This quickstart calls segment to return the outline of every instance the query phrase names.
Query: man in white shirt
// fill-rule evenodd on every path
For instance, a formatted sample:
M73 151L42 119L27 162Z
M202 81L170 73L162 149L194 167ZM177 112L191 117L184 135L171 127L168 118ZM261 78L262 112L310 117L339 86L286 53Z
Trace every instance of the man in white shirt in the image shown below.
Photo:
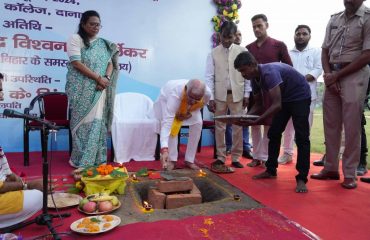
M243 109L247 106L249 99L249 95L251 90L249 80L245 80L235 68L233 63L237 55L242 52L247 51L244 47L234 44L237 27L235 23L226 21L221 25L220 36L221 44L214 48L207 59L206 74L206 83L211 91L211 98L208 106L210 111L214 112L215 116L226 115L229 108L231 115L243 114ZM225 134L226 124L217 120L215 123L215 134L217 153L217 160L212 163L211 169L218 172L224 173L233 171L232 169L225 166L226 156ZM239 161L243 151L242 134L242 127L234 125L232 127L232 146L231 151L232 167L243 168L243 166Z
M161 155L162 167L170 171L174 169L177 161L178 153L177 144L178 146L178 135L182 125L189 126L189 136L185 158L185 165L191 169L199 170L199 167L194 163L197 147L201 134L203 121L202 116L200 111L202 107L208 103L211 95L210 91L203 82L197 79L187 80L188 79L170 80L161 88L159 97L154 104L154 110L156 118L160 121L161 125L160 137L161 149Z
M289 51L289 54L293 64L294 68L303 75L304 75L310 86L311 92L311 103L310 107L309 122L311 128L313 119L313 113L315 108L317 96L317 78L321 75L322 71L321 60L321 50L317 48L313 48L309 46L309 42L311 37L311 30L309 26L305 25L298 25L295 31L294 39L295 43L295 47ZM291 118L288 123L284 132L284 140L283 149L284 153L278 160L279 164L286 164L292 162L293 148L294 137L295 133L294 129Z

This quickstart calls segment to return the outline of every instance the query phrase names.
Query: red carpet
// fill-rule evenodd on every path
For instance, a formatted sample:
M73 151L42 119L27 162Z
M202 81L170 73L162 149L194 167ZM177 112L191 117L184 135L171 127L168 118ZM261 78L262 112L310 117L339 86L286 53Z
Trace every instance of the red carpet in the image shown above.
M370 204L369 200L370 184L358 182L359 186L356 190L347 190L342 188L339 181L326 181L308 180L309 194L298 194L294 193L296 171L293 163L285 166L279 166L277 179L263 180L254 180L250 177L264 170L260 167L239 169L233 174L219 175L226 180L263 204L282 213L289 219L300 224L324 239L370 239L370 232L367 225L370 219ZM264 227L269 225L265 222L267 217L255 211L239 211L222 215L212 216L215 231L213 235L208 229L209 239L278 239L277 231L282 225L281 216L268 209L258 210L266 214L272 214L271 219L280 223L277 229L272 228L273 235L258 235L263 233L270 234ZM120 227L111 233L103 234L104 238L110 239L119 231L119 236L138 239L146 239L150 237L156 239L168 239L175 234L177 239L191 239L204 238L204 232L198 231L193 229L202 228L200 223L206 218L199 216L177 221L161 221L154 223L140 223L127 225ZM23 154L17 153L8 153L7 157L11 165L28 176L41 175L41 158L39 153L31 153L30 167L23 167ZM52 162L52 175L68 174L73 169L67 165L68 154L64 152L55 152ZM153 162L131 162L126 165L129 171L135 171L144 166L150 169L160 169L159 161ZM208 157L213 155L213 148L203 148L201 153L197 155L198 162L208 165L213 161ZM67 230L70 223L83 216L73 208L73 216L64 220L65 224L59 230ZM32 228L39 231L31 231L31 226L19 231L30 236L40 235L40 230L47 227L38 226ZM302 239L303 235L293 235L297 228L292 228L287 235L280 235L286 239ZM185 238L178 238L175 231L184 232ZM312 166L311 173L318 172L321 168ZM320 155L312 154L311 160L319 159ZM257 221L254 217L259 214L263 216ZM231 224L225 227L221 220ZM252 233L248 238L242 234ZM247 160L243 158L242 163L247 164ZM144 231L137 232L138 227ZM163 228L169 224L171 227ZM231 231L235 236L231 237ZM219 225L224 227L215 228ZM200 232L200 235L193 235Z
M164 220L155 222L137 223L120 226L109 232L100 235L90 236L85 236L74 233L66 235L61 235L63 239L130 239L141 240L153 239L170 240L174 239L179 240L198 239L231 240L258 239L262 240L269 239L283 240L287 239L304 240L313 239L305 235L305 232L280 214L268 208L251 210L242 210L225 214L221 214L213 216L196 216L179 220ZM53 225L58 233L68 232L70 224L74 221L85 216L74 208L67 211L73 214L72 216L63 220L54 219ZM22 235L24 239L31 239L48 233L46 226L41 226L33 224L13 233Z
M298 194L294 192L296 183L295 178L296 173L295 164L290 164L279 166L277 179L258 180L253 180L252 176L264 170L260 167L254 168L247 167L242 169L237 169L235 174L224 174L220 176L250 196L263 204L281 212L290 219L308 229L324 239L348 240L349 239L370 239L369 223L370 221L370 184L365 183L358 181L358 188L354 190L349 190L345 189L340 186L340 181L321 181L309 179L308 185L309 193L305 194ZM197 158L203 163L209 166L212 161L202 155ZM310 174L319 172L323 167L316 167L311 164ZM322 156L318 154L311 154L311 161L319 159ZM249 162L249 160L243 159L242 164ZM212 150L208 148L208 155L212 154ZM293 162L295 163L296 159L294 155Z

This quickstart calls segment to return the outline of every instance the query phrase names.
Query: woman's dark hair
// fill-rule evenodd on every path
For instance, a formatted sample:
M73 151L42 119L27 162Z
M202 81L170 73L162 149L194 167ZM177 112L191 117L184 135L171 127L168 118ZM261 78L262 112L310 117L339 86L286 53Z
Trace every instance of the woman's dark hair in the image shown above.
M83 29L82 24L86 24L90 17L94 17L94 16L99 18L100 20L100 16L99 13L93 10L88 10L90 11L85 11L82 15L82 16L80 20L78 31L78 33L82 39L84 44L88 49L90 46L90 44L88 36L85 30Z
M0 79L4 78L3 74L1 72L0 75Z

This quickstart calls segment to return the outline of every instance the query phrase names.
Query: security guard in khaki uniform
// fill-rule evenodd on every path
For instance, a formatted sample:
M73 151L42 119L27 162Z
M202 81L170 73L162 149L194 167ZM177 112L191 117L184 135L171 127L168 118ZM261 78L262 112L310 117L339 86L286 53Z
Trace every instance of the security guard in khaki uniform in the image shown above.
M364 0L343 0L345 8L343 12L332 15L326 29L326 34L322 48L322 65L324 72L325 93L324 94L323 107L324 129L326 145L326 161L323 169L320 173L311 175L311 178L322 180L339 180L339 162L338 157L340 146L342 126L344 126L345 138L345 149L342 156L344 180L341 185L345 188L349 189L353 189L357 187L356 180L356 171L360 158L361 115L366 92L366 88L369 80L370 72L368 65L370 61L370 9L363 4Z

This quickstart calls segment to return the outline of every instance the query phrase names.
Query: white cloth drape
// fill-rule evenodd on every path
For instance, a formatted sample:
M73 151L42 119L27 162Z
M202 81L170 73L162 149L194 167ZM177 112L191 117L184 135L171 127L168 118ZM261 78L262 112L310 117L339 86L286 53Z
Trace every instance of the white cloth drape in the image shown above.
M130 161L132 159L137 161L154 160L154 157L157 140L157 133L159 133L159 122L154 118L153 109L153 101L145 95L138 93L122 93L116 95L114 107L114 110L112 126L112 136L115 153L115 162L121 163Z

